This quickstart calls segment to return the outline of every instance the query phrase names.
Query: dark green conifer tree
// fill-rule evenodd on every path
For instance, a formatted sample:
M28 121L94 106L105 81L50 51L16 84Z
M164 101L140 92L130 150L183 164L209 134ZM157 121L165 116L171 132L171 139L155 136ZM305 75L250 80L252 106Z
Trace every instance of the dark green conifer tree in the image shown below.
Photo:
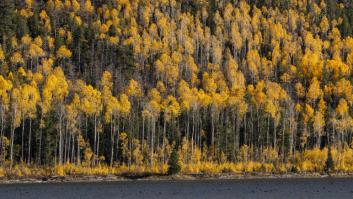
M177 147L174 147L174 148L172 152L171 156L168 163L169 168L168 169L168 174L171 175L177 174L180 173L181 169L181 166L179 162L179 156L177 151Z

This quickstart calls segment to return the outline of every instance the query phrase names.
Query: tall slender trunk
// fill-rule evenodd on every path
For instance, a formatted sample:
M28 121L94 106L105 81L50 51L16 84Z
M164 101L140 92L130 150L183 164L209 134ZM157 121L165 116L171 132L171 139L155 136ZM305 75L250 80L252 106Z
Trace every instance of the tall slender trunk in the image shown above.
M236 122L235 137L235 144L234 142L235 150L235 154L237 154L239 150L240 140L240 117L238 114L236 117Z
M20 157L21 162L23 162L24 154L24 138L25 124L25 120L23 114L22 116L22 125L21 140L21 159Z
M41 158L42 144L43 129L44 128L40 127L40 131L39 142L39 148L38 146L39 150L38 148L39 152L38 150L37 163L39 165L41 165Z
M114 139L115 141L114 137L113 120L113 114L111 114L110 128L111 132L110 131L111 136L110 134L111 138L111 147L110 162L110 166L111 168L113 164L114 150Z
M251 124L250 124L251 126L251 130L250 137L248 138L250 150L251 150L250 155L251 157L249 158L252 158L252 153L253 145L252 147L253 142L254 128L254 118L253 113L253 109L252 107L250 113Z
M247 145L247 118L245 113L244 118L244 144Z
M101 133L97 132L97 155L96 164L100 164L99 155L100 140L100 134Z
M30 117L29 124L29 129L28 144L28 153L27 164L29 165L31 162L31 147L32 131L32 120Z
M193 109L192 110L192 134L191 149L191 155L193 154L194 150L194 142L195 128L195 113Z
M189 116L189 112L188 110L186 117L187 118L186 121L187 122L186 129L186 142L189 143L189 137L190 125ZM184 160L187 164L188 162L188 158L189 160L188 153L189 149L187 148L189 148L189 144L187 144L186 147L185 160Z
M117 128L116 143L116 160L119 161L119 156L118 158L119 154L119 141L120 127L120 122L119 115L117 115L117 119L116 117L118 127Z
M214 144L215 140L214 141L215 134L214 119L213 113L211 116L211 127L212 129L211 132L212 130L211 141L212 155L214 158L215 154L215 142Z
M153 160L154 148L154 144L155 128L155 121L154 117L152 117L151 126L152 124L152 128L151 143L151 149L150 160L150 164L152 170L153 164Z
M276 133L277 135L276 128L277 130L277 125L275 124L274 123L274 127L273 140L273 147L276 151L277 145L277 136ZM275 123L275 121L273 122Z
M75 155L75 136L74 135L70 136L72 137L72 142L71 153L70 162L73 163L75 158L74 153Z
M285 151L284 147L285 143L285 130L286 128L285 119L283 119L283 124L282 139L282 145L281 149L282 155L282 163L284 161L285 157Z
M66 121L64 129L64 139L63 141L64 145L63 143L64 150L63 148L64 153L63 157L64 155L63 162L66 163L68 161L69 157L71 138L71 134L68 129L68 121Z
M62 165L63 161L63 142L62 127L62 115L60 110L59 117L59 147L58 145L59 149L59 165Z
M14 139L15 123L15 119L17 111L17 108L15 104L13 118L12 118L13 120L11 125L11 129L10 144L10 170L12 169L13 165L13 151Z
M0 145L0 166L3 166L3 163L5 159L5 154L4 150L5 151L3 143L4 133L4 115L3 111L4 111L2 104L1 106L1 130Z
M270 116L268 116L267 119L267 126L266 141L266 146L269 147L269 142L270 144L269 138L270 124Z
M163 135L162 146L163 144L162 149L162 155L163 165L165 162L165 146L166 132L166 120L164 117L163 130Z
M72 150L71 143L72 137L73 137L71 132L69 131L67 131L67 135L68 134L66 138L64 139L67 139L66 144L67 142L66 147L66 153L65 162L70 162L70 153Z
M79 122L78 125L78 130L79 130L77 134L77 147L76 154L77 152L76 156L77 156L76 164L79 165L81 164L81 154L80 143L81 127L81 122ZM79 115L78 121L81 121L81 115Z
M144 154L144 138L145 134L144 136L145 132L145 119L143 116L142 121L142 129L141 144L141 153Z
M11 130L10 145L10 170L12 169L13 163L13 152L14 136L14 131L15 129L13 123L11 126Z
M77 165L80 165L81 161L79 160L81 160L80 155L80 139L78 134L77 136L77 149L76 153L77 151L76 157L77 155L77 160L76 161Z
M290 141L289 145L290 143L289 150L289 154L292 158L293 152L293 146L294 140L293 129L292 116L289 120L289 129Z
M97 142L97 135L96 120L96 113L94 116L94 151L93 162L93 166L95 166L96 162L97 149L96 148L97 144L96 146Z

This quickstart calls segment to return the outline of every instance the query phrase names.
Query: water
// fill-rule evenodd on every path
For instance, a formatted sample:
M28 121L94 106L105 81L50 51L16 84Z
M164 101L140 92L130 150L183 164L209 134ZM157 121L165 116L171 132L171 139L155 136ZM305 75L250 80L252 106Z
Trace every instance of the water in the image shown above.
M275 198L284 199L296 198L294 199L307 198L313 199L338 198L353 198L353 178L323 178L321 179L254 179L232 180L176 181L138 181L116 182L80 183L50 183L28 184L8 184L0 185L0 199L10 199L14 198L33 199L54 199L59 198L72 199L85 199L98 198L103 199L118 198L131 199L144 198L148 199L159 198L176 199L201 198L206 199L249 198L263 198L270 199Z

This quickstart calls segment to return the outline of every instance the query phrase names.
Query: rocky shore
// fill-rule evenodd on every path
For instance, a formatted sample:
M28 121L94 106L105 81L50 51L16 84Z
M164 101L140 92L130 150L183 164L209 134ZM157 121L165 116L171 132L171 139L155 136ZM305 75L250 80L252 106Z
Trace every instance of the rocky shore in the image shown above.
M353 173L334 173L330 174L310 173L300 173L302 174L294 173L279 174L257 173L245 173L243 174L191 174L175 175L151 174L142 174L136 175L132 174L120 175L94 176L95 175L79 176L52 176L48 177L26 178L14 178L4 179L0 180L0 184L6 184L29 183L60 183L91 182L107 182L128 181L132 181L136 180L141 181L180 181L187 180L185 181L200 180L230 180L253 179L280 179L303 178L353 178Z

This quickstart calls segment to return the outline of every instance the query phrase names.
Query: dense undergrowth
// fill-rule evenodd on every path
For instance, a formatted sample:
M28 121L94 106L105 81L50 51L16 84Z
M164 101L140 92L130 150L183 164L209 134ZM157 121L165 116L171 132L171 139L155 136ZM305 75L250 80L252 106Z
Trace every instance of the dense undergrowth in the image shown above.
M208 176L220 174L249 175L291 174L325 174L326 161L328 152L327 148L322 149L314 148L314 149L293 155L284 163L277 157L272 149L265 150L267 154L263 154L267 159L261 162L255 161L225 162L200 161L196 159L188 163L186 163L180 160L181 169L181 174L200 174ZM13 169L4 168L0 168L0 179L21 179L49 177L63 177L106 176L115 175L117 176L138 175L142 176L147 175L165 175L169 169L167 164L151 166L152 165L115 165L111 166L104 164L97 165L93 167L85 163L78 165L69 162L53 167L42 167L28 166L24 163L16 165ZM333 173L341 173L348 174L353 172L353 149L349 147L345 147L341 150L331 149L334 165Z

